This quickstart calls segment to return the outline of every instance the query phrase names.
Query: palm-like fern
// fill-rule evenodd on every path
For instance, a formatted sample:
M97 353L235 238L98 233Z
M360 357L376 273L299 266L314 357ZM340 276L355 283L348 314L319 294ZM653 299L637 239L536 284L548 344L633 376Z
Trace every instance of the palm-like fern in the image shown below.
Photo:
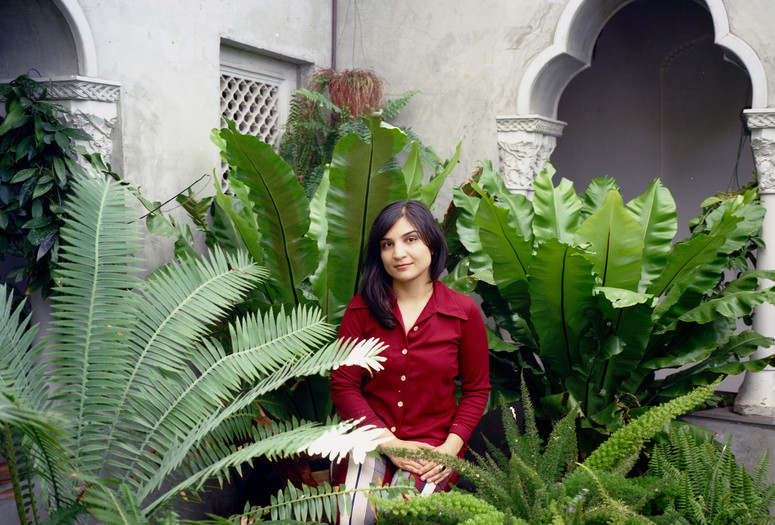
M5 428L2 453L32 469L17 471L19 500L25 504L21 519L34 510L31 472L37 471L47 508L58 515L109 514L124 506L141 521L161 510L177 491L200 488L208 477L222 477L229 469L262 454L269 457L297 453L326 432L347 433L353 425L327 425L293 421L267 428L254 428L254 399L293 378L325 371L347 359L353 344L332 341L335 331L316 310L305 309L241 318L230 327L230 348L207 335L266 274L242 253L228 257L215 249L208 259L191 257L164 267L145 280L135 277L140 235L132 226L133 214L126 190L104 179L78 179L67 223L61 234L64 245L58 269L58 296L54 304L53 336L45 346L31 346L33 333L10 307L4 292L0 304L0 343L0 421ZM372 341L361 355L372 360L379 351L379 344ZM182 480L171 489L163 487L167 479ZM19 414L36 415L20 423ZM234 444L238 438L249 443L239 448ZM44 430L58 427L61 436ZM364 439L363 431L353 437Z

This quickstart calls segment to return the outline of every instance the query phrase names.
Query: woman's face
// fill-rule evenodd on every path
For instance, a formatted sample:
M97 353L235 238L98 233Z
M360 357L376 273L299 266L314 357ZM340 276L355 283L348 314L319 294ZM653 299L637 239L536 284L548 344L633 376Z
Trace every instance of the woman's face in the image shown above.
M430 267L432 256L430 249L423 241L415 228L405 217L401 217L386 233L380 242L381 258L385 269L395 282L408 283L415 281L423 283L430 282Z

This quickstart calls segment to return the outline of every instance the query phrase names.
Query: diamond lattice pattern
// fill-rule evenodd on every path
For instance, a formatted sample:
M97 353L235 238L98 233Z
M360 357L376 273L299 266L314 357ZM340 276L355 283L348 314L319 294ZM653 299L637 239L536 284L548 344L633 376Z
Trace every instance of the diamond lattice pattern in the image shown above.
M280 136L279 113L279 86L262 81L244 78L222 73L220 78L221 92L221 112L222 116L235 122L237 129L240 133L253 135L276 148ZM224 121L221 126L226 126Z

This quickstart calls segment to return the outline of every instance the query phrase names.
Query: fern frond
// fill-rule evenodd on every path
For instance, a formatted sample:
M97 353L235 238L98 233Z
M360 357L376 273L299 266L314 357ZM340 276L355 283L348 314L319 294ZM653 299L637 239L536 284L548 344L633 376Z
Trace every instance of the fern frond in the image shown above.
M403 499L381 500L377 502L377 507L380 512L379 523L387 525L395 524L422 523L445 524L454 525L458 524L473 525L502 525L507 517L495 507L471 494L457 491L430 494L426 497L418 497Z
M514 436L514 431L516 428L516 413L507 414L505 410L503 414L504 428L507 432L507 436L512 453L520 457L522 461L529 465L534 469L538 466L542 450L541 441L536 422L535 411L532 401L529 395L525 395L528 391L523 374L520 379L524 414L524 423L525 429L523 434Z
M388 119L395 118L402 109L407 105L414 95L418 94L420 90L412 90L405 93L400 97L396 99L390 99L385 102L384 113L384 117Z
M38 326L30 326L31 316L22 317L25 300L14 309L12 303L13 293L3 283L0 287L0 349L0 391L19 399L23 405L37 409L44 409L48 405L47 398L49 386L44 374L44 367L37 365L44 348L43 344L33 345Z
M400 482L394 486L380 487L372 484L371 488L355 489L346 489L344 485L333 487L326 483L319 487L307 487L297 488L290 484L283 490L278 491L277 496L271 496L270 505L263 507L254 507L242 514L231 519L236 523L238 519L242 522L260 519L268 514L272 521L285 520L296 520L302 522L309 520L320 521L327 518L333 520L337 517L339 509L345 509L349 512L353 494L364 493L372 494L381 500L391 498L398 498L416 493L414 487L406 482Z
M228 470L257 457L275 458L292 455L307 449L313 442L334 431L342 446L340 450L374 450L378 442L374 440L374 434L364 434L353 429L353 423L341 423L329 426L323 426L318 423L300 422L293 421L287 422L279 422L271 427L261 427L256 429L257 439L252 443L235 450L230 455L217 457L215 462L191 476L152 501L144 508L144 512L149 513L174 494L192 488L199 491L208 479L225 475ZM140 492L140 501L150 492L148 488L158 486L150 484Z
M578 450L576 432L576 426L578 414L578 409L573 409L558 422L554 425L554 429L548 437L542 459L537 466L539 476L548 481L559 481L561 477L573 471L578 460Z
M90 465L102 443L101 426L116 414L120 408L114 393L122 376L128 372L130 357L125 345L125 337L136 314L134 295L130 290L141 282L133 273L137 271L135 254L140 248L138 232L127 226L134 218L127 192L120 190L117 183L99 178L77 177L72 196L65 205L68 215L60 234L62 242L57 272L60 292L54 299L52 324L57 335L47 350L50 368L48 380L59 387L55 389L56 409L70 425L75 449L81 451L85 464Z
M697 388L685 395L658 406L651 408L628 424L614 432L610 437L589 455L584 464L592 470L601 470L614 471L621 462L641 450L646 441L650 439L671 420L689 411L712 395L721 378L707 386Z
M178 264L170 264L158 271L141 286L135 315L138 319L126 338L126 345L131 359L124 368L116 371L110 394L119 404L120 410L112 413L99 437L102 452L90 466L110 469L124 473L131 471L124 459L115 460L108 454L119 447L126 448L134 455L148 453L143 447L156 436L148 429L159 426L158 418L170 405L168 400L177 398L188 387L181 383L182 377L191 374L189 362L197 340L205 335L208 325L222 318L237 299L243 297L265 275L264 270L249 262L246 255L240 253L231 261L218 248L211 252L211 261L185 259Z
M337 340L320 350L285 364L273 373L260 381L251 389L236 396L232 396L230 401L216 410L209 412L207 417L201 420L182 438L167 449L160 460L155 459L155 454L149 453L144 457L154 468L148 472L149 477L140 490L140 501L159 487L171 472L184 462L190 451L201 444L213 430L219 427L236 413L242 412L260 396L277 388L290 379L319 373L330 369L345 362L358 342ZM362 357L367 360L376 358L385 346L377 340L373 340L360 350ZM222 472L217 467L213 472L213 466L202 467L200 473ZM261 449L269 458L280 452L267 451ZM196 476L189 480L207 479ZM289 434L288 439L295 438L295 434ZM195 481L190 481L188 485L194 485ZM224 469L234 465L227 464ZM260 435L257 439L264 439ZM317 435L312 440L321 436Z

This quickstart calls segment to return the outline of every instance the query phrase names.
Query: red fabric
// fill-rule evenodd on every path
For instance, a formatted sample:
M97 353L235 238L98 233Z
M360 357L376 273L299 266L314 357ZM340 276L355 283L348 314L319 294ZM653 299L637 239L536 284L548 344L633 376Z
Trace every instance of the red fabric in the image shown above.
M433 446L441 445L450 433L455 433L467 442L485 410L490 389L487 336L481 314L473 300L435 281L433 294L415 324L406 336L398 306L394 303L393 312L399 322L391 331L383 328L371 314L360 295L353 298L346 311L339 332L339 338L378 338L390 346L381 354L387 358L382 364L385 368L371 376L369 372L358 366L341 367L332 372L331 387L333 401L340 416L344 419L366 418L362 423L390 429L398 439L422 441ZM462 395L458 403L455 397L455 377L462 382Z

